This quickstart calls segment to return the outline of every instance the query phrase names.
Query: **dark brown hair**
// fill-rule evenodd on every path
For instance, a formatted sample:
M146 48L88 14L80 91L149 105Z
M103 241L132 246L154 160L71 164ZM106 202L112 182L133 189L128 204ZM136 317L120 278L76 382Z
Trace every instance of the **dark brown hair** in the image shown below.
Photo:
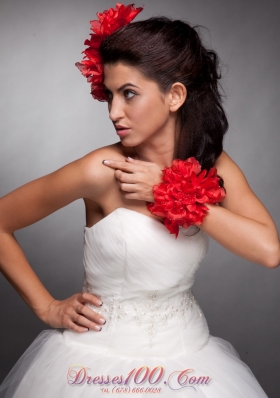
M187 89L187 97L185 102L178 111L179 131L175 144L174 158L184 159L193 156L201 163L203 169L208 169L212 167L222 151L223 147L222 143L224 135L228 127L227 119L221 103L221 96L218 85L219 74L218 69L218 58L215 52L204 47L196 30L188 24L179 20L173 20L163 17L155 17L146 20L128 24L103 40L100 49L100 54L104 63L113 64L119 62L135 67L148 78L156 82L162 92L167 92L175 82L181 82Z

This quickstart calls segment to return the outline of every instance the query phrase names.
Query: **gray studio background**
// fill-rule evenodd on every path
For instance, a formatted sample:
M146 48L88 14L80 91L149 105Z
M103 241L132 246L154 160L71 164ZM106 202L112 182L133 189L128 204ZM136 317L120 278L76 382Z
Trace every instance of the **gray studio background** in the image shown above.
M90 34L89 19L95 19L95 13L116 5L114 1L72 0L0 0L1 81L0 196L31 180L51 172L97 148L118 141L117 137L108 118L106 104L94 101L89 94L90 86L73 64L82 59L83 42ZM136 19L142 19L161 14L206 26L202 31L205 41L217 51L223 63L223 84L227 98L225 104L230 124L225 143L225 150L243 170L252 188L265 205L280 229L279 90L279 29L280 1L242 0L174 0L170 1L146 0L144 10ZM279 312L280 292L280 268L270 270L239 258L212 241L210 249L197 274L194 292L208 320L211 333L231 342L242 358L250 367L269 397L276 398L280 396L279 370L280 366L279 354L280 330ZM82 254L85 219L83 201L79 200L34 225L17 232L16 235L34 269L54 297L63 299L81 290L83 275ZM29 309L5 279L0 276L0 326L0 361L1 381L32 340L46 327ZM143 5L141 0L136 6Z

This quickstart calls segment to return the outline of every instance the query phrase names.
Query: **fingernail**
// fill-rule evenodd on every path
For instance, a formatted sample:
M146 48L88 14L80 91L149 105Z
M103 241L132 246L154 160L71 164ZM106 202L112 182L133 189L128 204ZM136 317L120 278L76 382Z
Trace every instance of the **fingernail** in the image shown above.
M110 161L108 160L103 160L102 163L106 165L106 164L110 164Z
M102 306L103 304L103 302L102 302L98 305Z
M106 323L106 320L105 319L101 317L101 318L98 320L104 324Z
M84 331L87 332L89 331L89 328L84 328Z
M101 327L97 325L94 326L95 330L100 331L102 330L102 327Z
M135 160L132 158L127 156L126 159L131 160Z

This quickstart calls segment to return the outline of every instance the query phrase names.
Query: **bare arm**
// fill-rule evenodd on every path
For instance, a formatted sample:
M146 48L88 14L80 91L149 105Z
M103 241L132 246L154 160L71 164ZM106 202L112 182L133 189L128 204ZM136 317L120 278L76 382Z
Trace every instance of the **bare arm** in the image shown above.
M279 239L276 227L269 213L261 202L250 188L244 175L240 169L230 157L224 151L216 162L217 172L224 180L226 190L227 194L221 206L207 205L209 209L208 213L200 227L217 241L229 250L252 262L271 268L277 267L280 262L280 250Z
M97 151L96 157L88 156L71 163L52 173L28 183L19 188L0 199L0 267L1 271L35 313L43 321L53 327L68 327L79 332L85 331L89 328L96 330L104 323L99 321L100 316L84 305L85 301L96 305L100 305L100 300L89 293L80 293L61 301L55 300L45 288L29 264L13 233L17 230L36 222L77 199L89 196L95 190L97 195L102 186L100 182L100 168L93 166L101 164Z

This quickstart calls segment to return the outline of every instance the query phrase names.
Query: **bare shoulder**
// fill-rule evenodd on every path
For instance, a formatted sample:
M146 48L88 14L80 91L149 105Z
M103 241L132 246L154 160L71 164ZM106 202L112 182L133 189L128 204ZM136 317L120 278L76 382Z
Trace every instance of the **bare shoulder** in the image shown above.
M217 172L219 176L223 178L225 187L227 194L226 198L224 202L227 202L232 199L239 198L243 195L247 195L252 192L252 191L244 174L240 168L224 150L214 164L217 169Z
M224 150L214 164L217 169L218 174L222 177L224 181L227 186L232 184L237 179L241 183L245 183L243 184L248 185L247 181L244 174L240 168L233 160Z
M99 148L89 153L80 159L84 181L84 182L87 187L85 194L85 199L97 200L99 196L101 196L115 180L114 174L114 170L106 166L102 162L106 159L111 159L125 161L125 156L122 149L119 143Z
M221 205L226 208L236 213L259 221L265 223L274 223L265 207L250 187L248 182L243 172L240 168L224 150L215 163L218 175L223 178L226 191L226 196Z

